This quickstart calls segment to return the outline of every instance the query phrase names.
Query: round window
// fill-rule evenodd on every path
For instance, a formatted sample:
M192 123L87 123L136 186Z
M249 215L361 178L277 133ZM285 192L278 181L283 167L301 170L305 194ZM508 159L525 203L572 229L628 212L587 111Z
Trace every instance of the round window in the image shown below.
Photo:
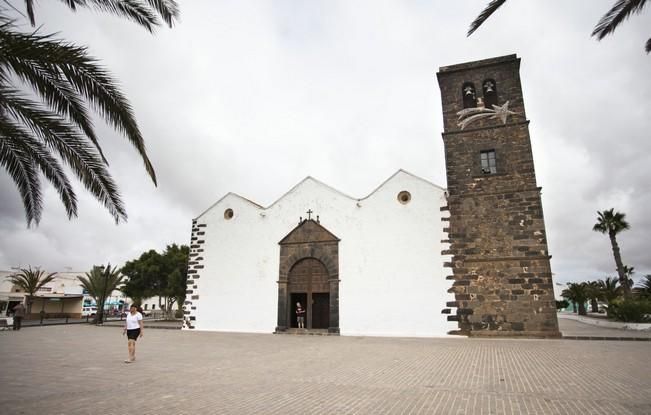
M228 220L232 219L234 214L233 210L229 208L224 211L224 218Z
M405 204L409 203L411 199L411 194L407 191L402 191L398 194L397 198L400 203Z

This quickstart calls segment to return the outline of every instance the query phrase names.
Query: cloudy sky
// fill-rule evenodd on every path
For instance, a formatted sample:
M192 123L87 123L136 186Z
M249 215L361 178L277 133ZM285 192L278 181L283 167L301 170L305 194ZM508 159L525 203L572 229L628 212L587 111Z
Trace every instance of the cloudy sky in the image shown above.
M650 31L651 8L633 17L600 43L589 36L592 28L615 0L509 2L469 39L465 35L469 24L489 0L455 2L440 0L373 1L369 0L251 0L181 0L181 21L174 29L160 28L154 37L139 27L115 17L84 11L73 13L57 1L38 2L36 12L42 32L59 32L58 36L85 45L118 79L133 104L160 182L157 188L150 182L135 151L126 140L98 121L102 145L127 207L129 221L116 226L108 212L76 183L79 199L79 217L69 222L53 189L47 186L45 208L40 226L27 228L18 192L4 170L0 172L0 269L31 265L54 271L82 271L101 263L121 264L148 249L162 249L169 243L189 243L191 220L230 190L267 206L308 174L352 196L363 197L400 168L445 186L440 95L435 74L440 66L514 53L522 58L521 74L539 185L543 187L543 202L553 271L558 282L603 278L616 273L608 238L591 230L598 210L612 208L625 213L632 228L618 236L625 264L635 267L637 277L651 273L650 237L651 93L651 57L642 50ZM14 0L16 7L24 8L24 1Z

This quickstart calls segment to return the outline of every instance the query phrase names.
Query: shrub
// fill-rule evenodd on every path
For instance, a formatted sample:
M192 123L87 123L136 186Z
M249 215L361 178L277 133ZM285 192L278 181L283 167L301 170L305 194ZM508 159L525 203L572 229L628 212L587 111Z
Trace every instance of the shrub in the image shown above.
M611 302L608 311L609 318L613 318L618 321L627 322L651 322L651 301L642 299L637 300L631 299L626 300Z

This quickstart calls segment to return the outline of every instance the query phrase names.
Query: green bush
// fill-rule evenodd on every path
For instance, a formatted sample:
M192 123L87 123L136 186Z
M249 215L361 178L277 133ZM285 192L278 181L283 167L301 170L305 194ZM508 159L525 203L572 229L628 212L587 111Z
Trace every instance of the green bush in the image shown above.
M612 318L618 321L627 322L634 322L638 323L645 322L651 322L651 301L643 299L634 300L632 299L612 302L609 306L608 313L609 318Z

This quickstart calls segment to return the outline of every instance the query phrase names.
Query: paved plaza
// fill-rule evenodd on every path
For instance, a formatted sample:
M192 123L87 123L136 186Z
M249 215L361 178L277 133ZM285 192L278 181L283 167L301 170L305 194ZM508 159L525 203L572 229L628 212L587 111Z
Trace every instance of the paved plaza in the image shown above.
M29 328L16 332L0 332L0 351L3 357L0 372L0 414L386 414L651 414L651 341L516 340L452 338L430 339L242 334L149 329L138 343L138 361L125 365L126 341L118 327L95 327L88 324Z

